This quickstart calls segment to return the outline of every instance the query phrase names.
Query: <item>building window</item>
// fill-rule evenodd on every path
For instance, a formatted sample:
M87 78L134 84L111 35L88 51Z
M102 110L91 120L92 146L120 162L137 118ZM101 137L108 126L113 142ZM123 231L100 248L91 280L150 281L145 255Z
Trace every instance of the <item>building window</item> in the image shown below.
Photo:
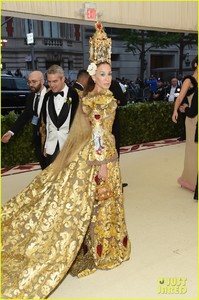
M26 61L26 64L27 70L32 70L33 69L32 66L32 61ZM35 70L37 70L37 62L35 59Z
M44 36L43 27L43 21L39 21L37 22L38 30L38 35L39 37L43 37Z
M70 61L69 59L68 64L68 70L73 70L73 61Z
M55 22L43 21L43 31L44 37L51 38L59 38L60 36L60 32L59 23Z
M67 24L63 23L60 23L60 37L62 38L66 38L67 36L66 31L67 33Z
M26 35L28 33L32 33L33 32L34 34L34 29L33 20L27 19L25 19L25 29Z
M74 25L70 24L67 24L67 36L68 40L74 40Z

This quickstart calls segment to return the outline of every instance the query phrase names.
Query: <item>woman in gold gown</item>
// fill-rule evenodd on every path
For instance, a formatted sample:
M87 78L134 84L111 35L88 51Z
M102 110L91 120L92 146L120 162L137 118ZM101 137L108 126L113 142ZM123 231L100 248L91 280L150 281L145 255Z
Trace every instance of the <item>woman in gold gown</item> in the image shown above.
M130 243L125 222L121 178L114 138L111 132L117 104L109 89L111 82L111 67L107 62L97 65L92 77L95 82L94 88L82 100L71 129L66 143L55 161L48 168L44 170L20 193L8 201L2 209L2 298L35 299L47 298L68 273L80 277L87 275L98 269L106 270L114 268L130 258ZM111 197L106 200L96 201L96 191L98 178L107 181L113 193Z

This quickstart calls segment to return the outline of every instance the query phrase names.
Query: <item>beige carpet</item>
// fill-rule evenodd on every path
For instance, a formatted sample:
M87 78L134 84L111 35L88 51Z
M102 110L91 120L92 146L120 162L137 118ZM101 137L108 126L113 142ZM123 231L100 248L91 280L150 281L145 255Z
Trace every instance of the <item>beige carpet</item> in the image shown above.
M121 155L120 163L123 181L128 183L128 187L124 188L126 219L132 246L131 259L115 269L108 271L98 271L87 277L80 279L68 276L49 298L54 299L61 299L83 298L87 299L106 298L129 298L133 299L144 298L171 298L182 299L189 298L198 299L197 281L198 235L198 208L197 201L193 200L193 193L178 186L176 179L182 173L185 143L179 144L130 153ZM14 175L2 177L2 199L3 203L25 187L40 171L35 171Z

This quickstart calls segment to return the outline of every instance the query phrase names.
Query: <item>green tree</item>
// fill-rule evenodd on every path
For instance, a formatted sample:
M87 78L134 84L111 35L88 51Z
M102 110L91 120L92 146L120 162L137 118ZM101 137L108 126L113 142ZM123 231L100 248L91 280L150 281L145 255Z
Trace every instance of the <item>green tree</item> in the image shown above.
M198 35L193 33L176 33L175 36L176 36L176 40L174 40L173 45L175 45L179 50L179 73L182 74L183 72L183 60L185 59L186 55L184 52L184 49L187 45L190 50L193 46L198 44Z
M144 73L146 65L146 53L152 48L165 48L171 45L176 45L179 49L179 72L182 73L182 69L184 56L184 50L185 46L189 45L190 47L194 44L197 44L197 34L176 33L168 32L151 31L137 30L125 29L121 37L124 40L127 52L131 52L135 55L138 51L140 62L140 75L141 79L144 79Z

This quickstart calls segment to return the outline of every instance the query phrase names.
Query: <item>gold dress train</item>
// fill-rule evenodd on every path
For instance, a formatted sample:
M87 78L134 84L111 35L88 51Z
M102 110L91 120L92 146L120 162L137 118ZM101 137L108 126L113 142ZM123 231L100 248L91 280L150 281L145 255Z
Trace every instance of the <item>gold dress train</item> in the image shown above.
M2 298L35 299L47 298L68 273L80 277L87 275L98 269L112 269L130 258L130 243L125 222L121 178L114 138L111 132L117 102L109 91L95 97L91 92L83 101L83 110L88 116L92 129L92 137L70 164L55 176L51 165L40 173L23 191L8 201L2 209ZM107 164L109 184L115 196L103 201L95 201L96 185L96 178L100 165L105 162Z

